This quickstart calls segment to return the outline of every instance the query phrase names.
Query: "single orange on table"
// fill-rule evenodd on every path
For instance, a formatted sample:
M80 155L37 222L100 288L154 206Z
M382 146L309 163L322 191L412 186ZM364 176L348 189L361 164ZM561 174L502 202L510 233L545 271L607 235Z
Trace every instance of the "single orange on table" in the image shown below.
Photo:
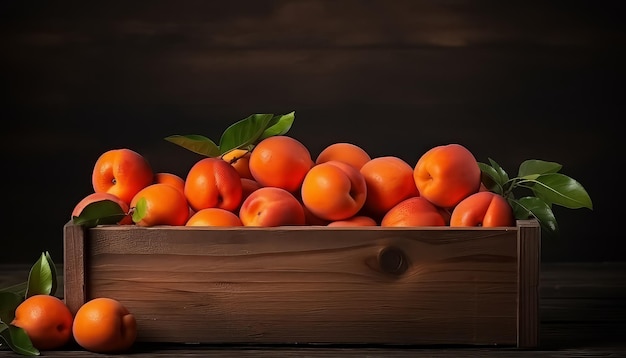
M152 168L146 158L140 154L128 148L114 149L104 152L96 161L92 173L92 184L95 192L106 192L115 195L124 202L129 203L137 192L147 186L153 183L154 175Z
M57 297L50 295L41 294L31 296L27 298L19 304L15 311L14 320L10 323L25 330L34 347L40 350L52 350L60 348L69 343L72 337L72 333L73 315L64 301Z
M72 327L72 333L75 340L83 349L97 353L120 353L126 351L131 348L135 341L137 336L137 324L136 319L132 313L119 301L115 299L106 297L98 297L90 300L83 304L78 310L75 315Z

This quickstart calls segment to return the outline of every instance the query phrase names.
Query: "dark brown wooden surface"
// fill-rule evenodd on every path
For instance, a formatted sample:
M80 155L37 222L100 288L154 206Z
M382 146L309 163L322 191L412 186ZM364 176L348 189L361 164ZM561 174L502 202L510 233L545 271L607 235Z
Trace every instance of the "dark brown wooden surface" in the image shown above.
M259 346L239 345L231 346L209 345L178 345L144 344L134 346L132 350L116 357L130 356L135 357L293 357L413 357L417 356L428 357L626 357L626 262L620 263L551 263L542 265L540 279L541 290L540 309L541 324L540 345L538 349L528 350L506 347L487 347L431 346L424 347L340 346L307 345L301 346ZM25 280L29 267L22 265L0 265L0 288ZM44 357L104 357L108 355L87 352L78 347L68 347L67 351L42 351ZM0 357L14 357L19 356L2 345L0 349Z

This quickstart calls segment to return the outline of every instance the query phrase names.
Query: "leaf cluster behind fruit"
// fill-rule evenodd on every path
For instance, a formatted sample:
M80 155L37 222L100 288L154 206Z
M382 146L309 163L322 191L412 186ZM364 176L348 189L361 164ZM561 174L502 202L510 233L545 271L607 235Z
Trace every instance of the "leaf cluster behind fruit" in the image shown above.
M549 236L555 237L559 230L555 216L552 209L554 205L557 205L572 209L584 208L593 209L591 198L581 184L572 178L559 172L562 168L562 164L540 160L527 160L521 163L516 177L510 178L498 163L489 158L489 164L478 162L482 172L482 183L489 190L505 197L512 208L516 219L520 220L532 218L536 218L544 232Z

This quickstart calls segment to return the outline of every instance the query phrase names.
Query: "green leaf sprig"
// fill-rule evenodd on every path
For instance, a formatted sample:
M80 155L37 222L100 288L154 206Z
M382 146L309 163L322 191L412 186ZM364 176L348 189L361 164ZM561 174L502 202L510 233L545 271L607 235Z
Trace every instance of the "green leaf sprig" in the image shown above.
M582 185L574 179L561 173L562 164L540 160L527 160L521 163L516 177L510 178L506 171L497 163L489 157L489 164L478 162L482 175L482 183L489 190L503 196L511 206L516 219L521 220L532 218L537 219L542 229L548 236L553 237L558 235L559 228L552 207L557 205L572 209L586 208L593 210L592 200Z
M25 330L12 324L15 314L16 308L26 299L32 296L41 294L48 295L55 295L57 288L57 271L49 252L43 252L39 258L31 268L26 282L20 283L0 290L0 345L2 345L2 341L15 352L22 355L32 356L36 356L40 355L39 350L34 347Z
M286 134L291 127L295 119L295 112L291 112L283 115L265 114L253 114L246 118L236 122L228 127L221 136L219 141L219 145L207 137L200 135L172 135L165 138L165 140L178 145L195 153L209 157L219 157L235 149L243 149L250 151L259 142L268 137Z

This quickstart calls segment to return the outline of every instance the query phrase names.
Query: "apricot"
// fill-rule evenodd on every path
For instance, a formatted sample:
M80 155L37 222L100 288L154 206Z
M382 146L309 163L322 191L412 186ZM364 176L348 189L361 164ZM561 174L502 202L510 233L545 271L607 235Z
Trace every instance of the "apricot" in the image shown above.
M480 191L465 198L453 209L450 219L450 226L456 227L463 226L500 227L515 226L515 218L511 207L504 197L493 192L487 191Z
M452 208L469 195L478 192L481 182L481 171L473 154L465 147L459 144L454 143L434 147L423 154L419 159L414 167L414 180L421 197L426 199L435 205L444 208Z
M438 208L429 201L422 197L412 197L402 201L389 210L384 216L381 221L381 226L386 227L398 227L445 226L446 222L439 208Z
M302 184L301 195L302 204L314 215L322 219L333 221L347 219L357 214L362 208L365 202L367 195L367 188L365 179L358 169L348 164L338 161L329 161L313 166L306 175Z
M282 188L274 187L262 187L252 192L243 202L239 211L239 217L244 226L272 227L279 226L290 226L305 225L305 215L303 207L295 196L288 191Z

